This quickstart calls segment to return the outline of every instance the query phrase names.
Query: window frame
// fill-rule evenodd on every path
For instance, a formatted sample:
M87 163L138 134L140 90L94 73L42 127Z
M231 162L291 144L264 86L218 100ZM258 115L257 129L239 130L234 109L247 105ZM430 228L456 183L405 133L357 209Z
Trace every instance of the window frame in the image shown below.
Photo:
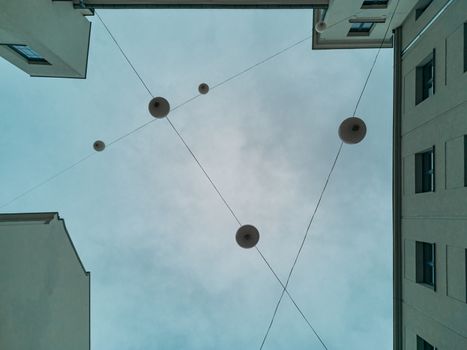
M417 350L437 350L437 348L429 343L429 342L424 339L418 335L417 336ZM431 349L427 349L426 346L427 345L431 347Z
M436 276L437 278L436 269L436 244L427 242L420 241L416 241L416 283L420 284L436 291ZM425 254L427 250L431 250L431 260L427 260ZM431 266L429 268L431 271L431 275L428 279L427 274L427 265L430 265L431 262Z
M436 186L436 182L435 153L435 146L434 146L421 152L415 154L415 194L424 193L435 192ZM430 154L430 160L431 166L429 170L425 165L427 158L427 154ZM426 180L429 175L430 181L429 179L430 184L428 185L426 184Z
M364 0L362 4L361 9L382 9L387 8L390 1L391 0L378 0L381 1L385 1L382 3L370 3L373 1L379 1L377 0Z
M467 72L467 22L465 23L464 24L464 36L463 40L464 48L464 73Z
M425 58L416 68L416 83L415 94L416 92L415 101L416 106L436 94L436 49L433 49L432 53ZM430 66L431 78L427 79L426 75L428 66ZM425 87L429 83L431 87ZM431 94L429 93L431 88Z
M25 44L0 44L7 47L16 54L25 60L28 64L47 65L51 65L50 62L49 62L30 46ZM19 47L21 47L26 48L32 52L36 56L30 56L20 49Z
M464 167L464 187L467 187L467 135L464 135L464 153L463 157Z
M417 4L415 10L415 21L417 21L430 6L433 2L433 0L420 0Z
M368 21L355 21L351 22L351 27L348 32L347 36L351 37L354 36L369 36L373 29L374 29L376 22ZM363 28L361 28L367 24L371 24L370 28L363 30ZM358 29L354 26L359 25Z

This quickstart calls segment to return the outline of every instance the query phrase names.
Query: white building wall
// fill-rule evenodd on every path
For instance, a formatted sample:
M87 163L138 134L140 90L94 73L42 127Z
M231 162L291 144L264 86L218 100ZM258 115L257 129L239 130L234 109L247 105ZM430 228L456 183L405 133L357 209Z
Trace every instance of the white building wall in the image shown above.
M72 2L66 1L38 0L0 0L0 56L32 76L79 78L86 78L91 23L78 11L74 9ZM51 65L37 64L31 64L4 44L23 44L29 46L48 61Z
M53 214L52 220L46 224L44 220L26 221L4 221L5 216L0 214L0 349L17 350L88 350L90 346L90 273L85 271L75 251L62 220Z
M467 188L465 184L465 164L464 137L467 133L467 75L464 71L464 24L467 20L467 0L456 0L447 9L403 56L402 61L402 155L402 220L401 224L403 261L402 292L403 304L402 312L403 345L406 350L417 350L417 334L440 350L467 350L467 311L466 268L467 232ZM436 288L432 289L416 282L416 260L415 251L416 241L436 243ZM435 145L435 192L415 193L415 154ZM416 105L416 67L432 53L435 48L435 94ZM449 0L435 0L417 21L413 10L402 25L403 49L411 42Z

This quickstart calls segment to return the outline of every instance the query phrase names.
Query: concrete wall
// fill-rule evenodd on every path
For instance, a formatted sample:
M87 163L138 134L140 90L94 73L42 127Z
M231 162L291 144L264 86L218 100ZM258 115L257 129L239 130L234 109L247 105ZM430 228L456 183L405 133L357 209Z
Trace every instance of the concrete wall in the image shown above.
M0 214L0 349L17 350L33 349L38 350L88 350L90 346L90 275L84 269L67 234L63 221L55 216L48 224L43 221L3 221Z
M417 349L416 340L417 335L423 338L439 350L467 350L467 311L466 268L467 233L467 188L465 184L465 136L467 132L467 75L464 71L464 24L467 20L467 1L456 0L449 7L402 57L401 155L402 159L402 220L401 224L403 272L402 281L402 308L403 348L409 350ZM436 243L436 288L430 288L415 281L416 264L415 241ZM435 192L415 193L415 153L425 150L435 145ZM435 94L416 105L416 67L435 50ZM442 8L449 0L435 0L416 21L414 11L407 17L402 27L403 48L407 46Z
M392 47L391 31L395 28L399 27L418 0L392 0L388 2L387 8L362 8L363 0L335 0L330 1L329 8L326 10L324 20L329 27L322 33L317 33L313 28L313 49L335 49ZM352 24L348 20L364 20L373 21L370 19L383 21L380 23L376 23L368 36L347 36ZM315 9L313 19L314 25L320 20L321 12Z
M86 78L89 43L91 24L79 11L74 9L72 2L54 2L50 0L0 0L0 44L24 44L29 46L47 60L51 65L31 64L8 47L0 45L0 56L32 76L62 77L75 78Z

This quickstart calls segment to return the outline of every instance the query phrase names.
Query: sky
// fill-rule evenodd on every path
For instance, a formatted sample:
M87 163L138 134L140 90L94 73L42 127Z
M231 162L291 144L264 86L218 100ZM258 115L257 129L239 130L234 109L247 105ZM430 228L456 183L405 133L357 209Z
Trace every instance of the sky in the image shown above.
M282 288L255 250L241 249L234 240L238 226L166 120L158 120L1 209L5 212L59 211L86 269L91 272L91 348L104 350L129 349L259 349ZM339 146L337 128L352 112L377 50L350 50L312 51L311 39L175 110L169 115L243 224L255 224L261 235L258 246L280 278L285 281ZM367 125L367 137L358 145L344 145L288 287L287 288L329 349L392 349L392 284L391 161L392 116L392 50L382 50L357 112ZM0 102L2 106L0 152L2 162L0 206L92 152L92 143L98 139L108 142L153 119L146 110L150 98L96 17L88 18L93 22L87 80L32 78L4 60L0 61ZM101 10L100 14L154 94L165 97L174 106L196 95L199 83L214 85L311 34L312 10ZM284 298L263 349L319 349L323 348L288 298Z

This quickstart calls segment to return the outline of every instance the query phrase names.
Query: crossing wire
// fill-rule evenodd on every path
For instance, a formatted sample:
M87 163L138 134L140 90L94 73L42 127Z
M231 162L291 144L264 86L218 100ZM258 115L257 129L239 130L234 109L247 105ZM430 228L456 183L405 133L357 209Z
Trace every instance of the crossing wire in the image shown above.
M199 160L178 130L168 117L165 117L174 131L186 148L198 166L202 171L229 211L238 224L241 226L241 223L237 216L220 191ZM256 247L257 252L258 252L279 283L283 288L283 290L288 296L302 317L319 339L321 339L303 312L276 273L261 251ZM125 59L129 64L148 92L151 97L155 97L154 96L141 76L137 71L115 38L110 32L109 28L105 24L104 27L109 33L111 37L123 55ZM214 86L213 88L218 87L260 65L256 64L248 68L233 76ZM269 58L260 62L263 63L272 58L298 45L297 43L290 46L269 57ZM112 142L113 143L117 142L127 136L149 124L148 122ZM178 105L173 109L176 109L192 101L200 95L197 95ZM103 22L102 18L98 16L101 22ZM304 42L302 39L299 43Z
M326 188L342 150L343 142L341 143L328 176L321 192L319 199L309 222L303 238L288 275L285 286L284 286L281 294L277 302L271 319L259 349L262 350L264 346L273 324L286 289L287 288L294 269L301 253L305 242L308 236L310 228L320 204ZM355 107L353 115L355 116L358 107L364 94L365 90L385 41L395 14L399 5L400 0L398 0L395 7L380 45L373 61L372 65L366 78ZM329 350L320 337L316 334L320 342L325 349Z
M210 88L213 90L235 79L261 65L299 45L311 39L311 34L260 61L214 85ZM169 118L166 118L172 128L189 152L223 202L238 224L242 224L235 213L196 156ZM6 207L12 203L63 174L67 172L96 154L97 153L93 152L80 159L74 163L18 195L2 205L0 208ZM94 12L123 56L150 96L155 97L129 58L97 11ZM287 289L288 281L284 285L260 250L255 248L283 288L283 294L286 293L308 325L322 343L321 339L304 314L292 297ZM107 144L107 147L109 147L153 123L155 118L118 137ZM186 100L173 108L173 111L187 104L200 97L201 93ZM344 18L332 25L328 26L328 29L354 16L353 15Z
M1 205L0 209L5 207L32 192L38 188L43 186L58 177L85 161L96 153L93 152L80 159L74 163L61 170L35 185L27 189ZM232 80L233 80L276 57L305 42L313 37L310 35L298 41L254 64L216 84L211 87L211 91L221 86ZM95 11L95 14L103 25L107 32L122 54L150 96L154 98L154 96L126 54L97 11ZM155 118L135 128L107 143L107 148L118 142L132 135L156 121ZM202 94L197 94L172 108L172 112L200 97ZM328 29L354 16L354 15L344 18L328 27Z

